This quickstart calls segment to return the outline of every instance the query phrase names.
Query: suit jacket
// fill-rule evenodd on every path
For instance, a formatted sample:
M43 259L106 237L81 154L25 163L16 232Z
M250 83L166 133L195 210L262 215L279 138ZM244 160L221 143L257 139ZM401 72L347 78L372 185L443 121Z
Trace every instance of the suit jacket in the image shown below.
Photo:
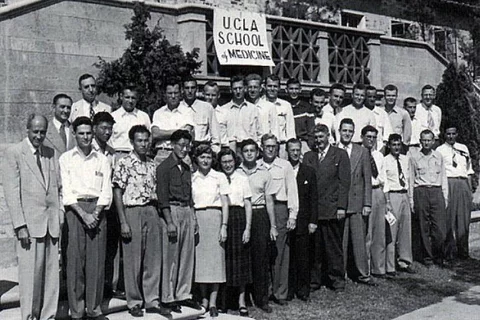
M349 213L357 213L362 212L363 206L372 206L372 195L371 170L370 155L367 149L354 143L352 146L352 151L350 156L351 176L351 182L349 191L349 195L347 211Z
M336 215L337 209L347 209L348 201L348 196L350 185L350 163L348 155L345 151L331 145L322 162L319 162L318 153L314 151L307 152L304 156L303 163L315 169L317 181L318 201L318 220L336 219Z
M299 206L299 210L296 222L296 234L300 235L308 233L308 223L317 224L318 218L318 202L317 179L314 169L304 164L300 163L296 179L298 188Z
M55 149L57 157L58 157L66 151L72 149L75 145L75 138L71 129L68 132L68 136L67 138L68 144L66 148L61 137L52 120L50 120L48 124L48 128L44 142L44 146L46 146Z
M4 190L7 206L10 213L14 229L24 226L27 226L30 236L36 238L45 237L48 229L49 234L56 239L60 234L60 221L63 217L63 212L60 205L60 174L58 160L53 149L45 146L41 146L42 162L42 168L44 179L37 165L35 156L32 152L27 137L21 142L14 145L8 149L5 156L6 162L4 166L3 178Z

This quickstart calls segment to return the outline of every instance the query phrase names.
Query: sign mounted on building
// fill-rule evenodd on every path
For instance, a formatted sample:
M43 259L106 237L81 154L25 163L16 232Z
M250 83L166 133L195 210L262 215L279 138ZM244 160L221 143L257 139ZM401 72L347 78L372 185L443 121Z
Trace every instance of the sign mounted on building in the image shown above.
M232 11L216 8L214 12L214 26L213 28L215 48L218 60L221 65L242 65L265 66L274 66L270 52L270 47L267 40L266 23L265 15L251 12L239 11Z

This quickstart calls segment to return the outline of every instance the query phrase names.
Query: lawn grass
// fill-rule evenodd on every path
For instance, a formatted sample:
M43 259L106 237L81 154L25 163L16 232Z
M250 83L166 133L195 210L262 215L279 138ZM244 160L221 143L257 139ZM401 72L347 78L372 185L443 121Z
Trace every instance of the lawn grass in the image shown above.
M471 224L470 249L471 256L476 259L460 262L449 268L441 268L434 266L429 269L418 263L414 263L416 274L399 273L395 279L373 279L380 285L376 287L371 287L354 283L349 281L344 292L339 293L323 288L311 294L309 303L295 299L286 306L278 306L272 303L273 313L267 314L254 308L249 309L252 318L259 320L323 319L321 320L338 319L344 320L353 319L364 319L375 320L392 319L420 308L439 302L445 297L455 295L475 285L480 285L480 223Z

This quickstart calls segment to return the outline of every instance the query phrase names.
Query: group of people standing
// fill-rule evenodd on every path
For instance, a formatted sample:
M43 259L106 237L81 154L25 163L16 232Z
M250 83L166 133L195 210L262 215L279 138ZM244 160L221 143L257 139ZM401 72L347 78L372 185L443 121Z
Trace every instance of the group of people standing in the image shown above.
M219 298L234 294L240 316L248 316L248 292L257 308L272 313L270 301L282 306L295 297L306 302L311 291L323 286L341 292L348 277L359 284L377 286L372 277L395 277L398 271L414 273L411 262L415 259L428 266L468 258L468 231L472 198L470 178L473 173L468 148L456 141L458 133L456 126L445 125L445 143L440 145L441 109L433 104L435 89L428 85L422 88L420 104L412 97L405 99L403 108L396 105L398 90L394 85L385 86L382 100L373 86L354 85L351 105L343 106L346 88L339 84L332 85L328 94L320 89L311 90L309 102L301 100L301 83L296 78L286 81L287 101L279 98L281 83L277 76L270 75L263 79L258 74L231 77L231 101L219 107L220 89L217 83L209 81L203 87L203 100L198 99L197 79L170 80L165 83L165 104L152 117L137 108L138 92L134 86L125 87L120 96L120 107L115 110L97 100L96 81L92 75L86 74L78 78L82 99L74 103L67 94L58 94L53 99L51 120L40 114L31 114L27 120L27 138L6 151L3 178L6 199L17 238L22 319L53 319L56 313L60 287L60 268L64 269L71 319L106 319L101 309L105 286L109 295L124 290L129 313L136 318L148 313L168 315L185 307L208 311L212 317L218 316ZM198 289L194 299L191 288Z

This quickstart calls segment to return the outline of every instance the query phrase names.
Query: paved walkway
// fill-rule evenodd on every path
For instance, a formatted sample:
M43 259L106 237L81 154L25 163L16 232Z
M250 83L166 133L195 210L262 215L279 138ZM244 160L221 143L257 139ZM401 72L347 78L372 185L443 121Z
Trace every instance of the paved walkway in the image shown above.
M445 320L468 319L480 319L480 286L476 286L455 296L445 298L440 302L421 309L416 310L410 313L401 316L393 320L420 320L424 319L433 320Z

